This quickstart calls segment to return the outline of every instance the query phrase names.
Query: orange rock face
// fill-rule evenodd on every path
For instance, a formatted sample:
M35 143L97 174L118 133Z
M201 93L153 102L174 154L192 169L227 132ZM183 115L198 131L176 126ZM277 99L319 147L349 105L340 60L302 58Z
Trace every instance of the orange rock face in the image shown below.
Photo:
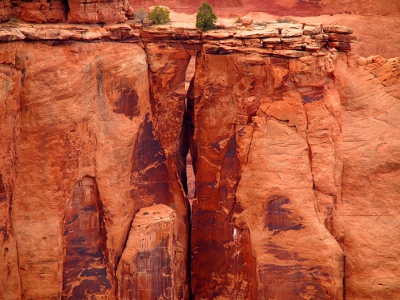
M118 294L119 299L182 299L187 298L187 292L184 287L179 285L186 282L185 276L180 278L182 274L179 269L175 267L175 262L179 260L178 256L184 251L182 245L179 243L177 235L178 229L178 222L174 210L167 206L160 204L141 209L136 215L132 225L126 247L120 261L117 272L119 281L118 285L119 289Z
M112 0L99 3L95 1L93 2L89 2L78 0L69 0L68 3L69 7L68 16L68 22L71 23L119 23L123 22L127 20L127 16L133 16L133 10L130 6L126 0Z
M223 56L202 54L198 59L194 85L194 140L198 149L196 187L197 203L193 204L192 247L192 269L207 265L200 274L192 274L192 288L196 299L206 298L277 299L303 297L326 299L342 299L343 253L339 245L323 224L332 211L338 193L334 179L341 176L340 161L335 169L335 157L325 157L335 152L335 142L340 132L337 119L330 114L323 114L324 110L340 107L340 95L331 91L334 87L330 75L333 70L330 56L319 57L309 56L297 60L250 54L234 54ZM320 201L314 194L319 190L322 196L331 197L328 203ZM210 257L217 257L212 264L208 261ZM318 255L314 255L314 249L318 249Z
M399 58L385 59L379 56L363 58L348 51L355 39L348 27L314 24L270 24L264 28L219 30L203 33L192 27L157 26L138 30L125 24L102 27L66 24L7 27L0 31L0 260L0 299L8 299L219 299L396 299L400 297L399 285L398 216L400 144ZM185 78L189 62L196 55L195 74L186 93ZM194 173L188 179L186 162L192 160Z
M173 196L179 192L171 193L168 173L163 173L159 170L167 170L162 149L156 147L159 143L152 130L147 64L144 50L137 45L105 43L90 44L76 43L55 47L39 43L27 44L8 44L1 47L2 67L2 117L2 149L1 222L3 236L1 245L3 253L1 267L6 277L2 276L2 295L8 299L46 299L58 296L61 291L66 299L73 299L86 293L96 298L115 295L115 274L118 262L125 247L133 216L143 206L159 202L174 205ZM187 221L178 223L185 231L177 230L177 236L187 241ZM180 270L185 278L185 247L179 257L182 261ZM14 174L18 168L20 176ZM50 64L45 61L52 57ZM33 146L23 146L33 142ZM22 237L15 241L14 236Z
M22 20L27 22L40 23L50 23L65 22L67 15L67 2L60 0L56 1L44 1L26 2L22 2L20 7L16 9L17 15Z

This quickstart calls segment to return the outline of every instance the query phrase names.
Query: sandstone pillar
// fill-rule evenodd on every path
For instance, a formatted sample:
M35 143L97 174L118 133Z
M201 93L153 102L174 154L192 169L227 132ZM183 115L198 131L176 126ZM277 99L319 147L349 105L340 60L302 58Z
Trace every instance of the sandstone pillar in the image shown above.
M178 220L175 211L168 206L161 204L143 208L136 214L134 219L126 246L117 269L118 285L118 299L125 300L154 299L161 299L172 300L185 299L185 286L181 286L186 284L186 274L179 272L179 255L184 249L178 241Z

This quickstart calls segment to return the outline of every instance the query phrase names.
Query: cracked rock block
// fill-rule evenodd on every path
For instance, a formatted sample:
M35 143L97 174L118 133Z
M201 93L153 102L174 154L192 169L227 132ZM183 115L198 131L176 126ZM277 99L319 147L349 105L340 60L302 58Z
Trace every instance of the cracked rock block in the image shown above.
M184 299L185 291L185 286L179 283L186 280L185 274L178 273L177 254L184 250L177 240L178 220L175 211L171 208L163 204L159 204L143 208L135 215L126 245L117 269L118 291L118 296L120 300L130 299L134 300L145 299Z

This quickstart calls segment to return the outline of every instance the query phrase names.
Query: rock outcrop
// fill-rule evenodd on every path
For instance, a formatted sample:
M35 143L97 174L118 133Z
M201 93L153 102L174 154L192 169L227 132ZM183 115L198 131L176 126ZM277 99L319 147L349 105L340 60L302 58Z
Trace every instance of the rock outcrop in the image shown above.
M156 299L395 299L400 297L396 241L398 237L398 214L400 146L398 139L400 131L399 59L363 58L349 52L355 39L350 28L317 24L272 24L246 29L230 28L203 33L196 28L180 25L137 28L129 23L100 26L59 24L4 26L0 31L0 211L0 299ZM186 161L189 148L195 176L195 187L187 187ZM186 69L195 56L195 75L186 93L185 88ZM188 202L187 193L194 190L194 199Z
M117 272L119 281L118 286L118 295L119 299L183 299L187 298L187 291L185 288L186 277L180 272L176 264L179 260L178 256L182 255L183 249L177 238L178 226L178 222L174 210L167 206L160 204L149 207L143 208L137 213L133 222L127 243L119 264Z
M68 22L71 23L116 23L121 23L126 21L128 16L129 17L133 16L133 10L130 6L127 0L116 0L104 1L100 3L93 1L69 0L68 3L69 7L68 16Z

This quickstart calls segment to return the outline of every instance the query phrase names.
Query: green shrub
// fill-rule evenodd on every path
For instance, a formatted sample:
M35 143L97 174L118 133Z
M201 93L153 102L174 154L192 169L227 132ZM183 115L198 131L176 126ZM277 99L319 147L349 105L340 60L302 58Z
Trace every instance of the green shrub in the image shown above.
M153 11L149 14L148 19L154 22L154 24L164 24L170 21L169 14L170 14L169 9L158 6L156 6Z
M296 23L290 18L278 18L277 21L279 23Z
M137 12L134 14L134 18L141 21L142 24L143 22L148 16L147 12L142 8L139 8Z
M217 18L213 12L212 8L207 2L203 2L203 4L199 7L198 12L196 16L196 26L197 28L201 28L203 31L207 31L211 29L215 29L216 28L215 23L217 20Z

